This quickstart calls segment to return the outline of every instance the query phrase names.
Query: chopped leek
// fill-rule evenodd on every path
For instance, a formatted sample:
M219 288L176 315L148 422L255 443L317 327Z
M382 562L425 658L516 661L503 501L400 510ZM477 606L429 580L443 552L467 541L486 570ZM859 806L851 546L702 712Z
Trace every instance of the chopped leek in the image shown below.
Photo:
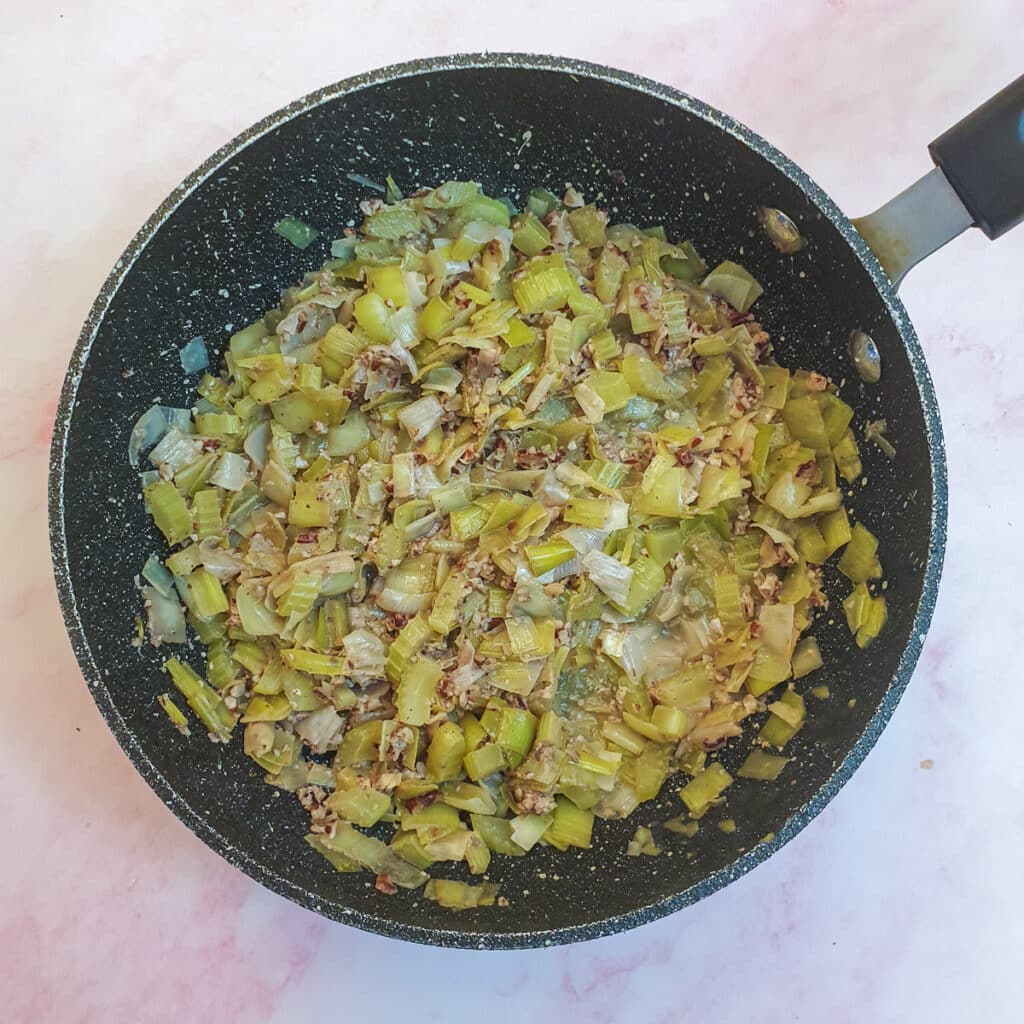
M842 486L862 472L851 409L822 375L775 366L766 333L747 314L762 288L746 270L727 259L709 272L690 243L670 244L663 229L617 224L570 189L563 202L542 188L531 192L521 213L463 180L403 196L390 178L364 210L362 229L332 243L332 260L286 292L280 307L230 336L222 367L203 374L194 411L153 405L137 423L128 449L133 464L145 453L155 471L143 476L145 505L172 552L148 558L138 581L152 643L188 644L191 630L205 647L205 679L176 658L165 663L175 685L213 738L226 742L241 721L244 751L274 785L327 812L306 841L340 871L372 870L380 892L424 885L434 863L460 861L472 875L492 871L492 857L523 856L540 842L559 850L590 846L595 820L621 818L658 796L674 770L687 773L680 792L693 821L673 825L692 837L699 817L724 796L732 776L706 753L741 735L751 715L769 708L758 744L736 774L774 781L790 759L759 748L782 747L804 725L804 700L787 684L821 668L823 658L809 628L825 597L822 567L834 557L853 587L842 610L860 648L879 635L887 616L878 540L844 511ZM425 895L448 907L491 906L495 888L432 879ZM316 233L287 217L277 229L302 246ZM188 712L157 696L172 725L187 731ZM630 852L655 854L654 836L641 827ZM388 845L359 830L394 830Z
M851 537L843 552L837 567L851 582L860 583L881 576L881 567L877 558L878 540L860 522L853 525Z
M222 742L229 741L235 722L235 718L215 691L187 665L175 658L171 658L164 663L164 667L171 677L174 684L211 735Z
M732 784L733 778L718 761L711 763L680 790L679 795L693 817L700 817L714 801L718 799L728 786Z
M746 312L763 292L763 288L758 283L743 267L731 261L724 261L712 270L703 281L703 287L708 291L723 298L739 311Z

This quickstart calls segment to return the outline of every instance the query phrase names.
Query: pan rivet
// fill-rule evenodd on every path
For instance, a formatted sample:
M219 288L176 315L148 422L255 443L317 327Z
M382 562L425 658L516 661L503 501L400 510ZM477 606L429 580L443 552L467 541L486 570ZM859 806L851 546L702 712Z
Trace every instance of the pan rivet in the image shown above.
M859 376L865 381L871 383L877 383L881 376L881 358L877 346L871 337L861 330L855 330L850 333L849 340L849 350L852 362Z
M767 236L778 250L784 254L791 255L801 250L806 245L806 241L801 235L795 223L783 212L775 208L759 207L757 211L758 221Z

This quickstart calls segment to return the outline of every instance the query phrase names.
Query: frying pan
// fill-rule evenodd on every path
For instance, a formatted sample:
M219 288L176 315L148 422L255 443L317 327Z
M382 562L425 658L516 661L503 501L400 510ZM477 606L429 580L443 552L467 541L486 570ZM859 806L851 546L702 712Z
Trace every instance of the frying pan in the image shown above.
M564 59L518 55L469 55L398 65L329 86L275 113L229 143L173 191L125 250L97 298L72 358L56 419L50 478L50 524L57 583L67 628L90 692L131 761L168 807L210 847L267 887L322 914L379 933L436 945L509 948L577 941L633 927L693 903L754 867L792 839L836 794L877 739L912 675L935 604L946 530L946 473L939 415L924 356L894 285L916 260L974 223L994 238L1024 215L1024 77L931 146L938 169L856 228L812 180L778 151L727 116L668 87L611 69ZM889 622L881 638L864 652L853 644L840 614L829 614L816 627L827 665L812 681L829 685L833 699L814 702L807 724L787 749L797 760L779 785L739 779L730 789L727 812L740 826L732 836L706 824L692 841L660 830L661 857L626 857L624 848L638 824L657 825L681 811L673 786L626 821L597 823L592 849L563 854L543 847L520 859L496 858L490 872L510 904L452 913L412 892L382 897L363 874L338 874L302 841L308 818L299 805L265 784L239 743L212 745L198 728L188 740L169 727L153 698L169 686L160 666L163 652L131 645L139 600L133 581L148 554L163 548L143 509L125 447L134 420L152 402L189 404L196 380L183 374L176 351L186 338L201 333L215 351L231 331L277 303L281 291L321 261L367 190L349 174L380 180L389 172L407 189L459 177L480 180L488 194L521 200L535 184L559 190L569 181L625 222L664 225L670 238L690 238L711 265L726 257L742 260L766 287L756 313L771 332L783 365L818 369L838 381L860 432L868 421L885 417L896 462L863 444L866 484L852 495L852 509L879 535L888 581ZM796 222L809 244L794 256L781 255L758 228L754 212L760 205L780 209ZM857 329L873 338L884 367L879 384L864 383L850 367L846 338ZM299 253L270 229L286 213L322 229L311 249ZM725 767L734 769L746 755L747 738L723 751ZM830 594L841 595L833 573L825 579Z

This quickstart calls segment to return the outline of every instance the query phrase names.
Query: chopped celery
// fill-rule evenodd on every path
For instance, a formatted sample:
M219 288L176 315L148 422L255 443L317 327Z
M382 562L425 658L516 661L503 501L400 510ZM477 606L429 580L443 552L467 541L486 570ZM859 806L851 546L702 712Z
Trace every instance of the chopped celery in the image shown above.
M790 374L786 368L774 365L765 365L760 368L764 379L764 401L769 408L780 410L784 408L788 399L790 387Z
M605 247L596 261L594 277L594 289L599 300L604 303L614 302L619 292L624 275L628 267L626 258L611 248Z
M651 715L651 725L663 736L671 740L681 739L687 730L690 722L686 712L664 705L656 705L653 709Z
M691 707L702 705L707 706L713 687L710 668L701 661L657 682L653 689L653 694L660 703L684 710Z
M459 810L472 813L489 815L494 813L497 807L496 801L489 790L483 786L465 782L444 784L441 788L442 798L444 803Z
M611 503L607 498L589 498L582 497L569 500L563 511L563 521L570 523L577 523L584 526L600 529L604 527L610 513Z
M309 845L327 859L338 872L348 873L357 872L362 869L358 862L334 850L324 841L324 837L320 834L307 834L304 838Z
M441 338L452 327L454 320L454 311L450 305L438 296L433 296L428 301L419 314L418 323L420 329L426 337L435 340Z
M675 396L680 388L661 369L655 362L641 352L624 356L622 360L622 371L627 383L634 393L655 400L666 400Z
M288 666L301 672L306 672L316 675L345 675L349 670L344 658L322 654L298 648L281 650L280 653L283 660Z
M510 767L515 768L525 757L532 745L537 725L537 718L526 710L507 707L501 711L496 737L496 742L503 754L506 762Z

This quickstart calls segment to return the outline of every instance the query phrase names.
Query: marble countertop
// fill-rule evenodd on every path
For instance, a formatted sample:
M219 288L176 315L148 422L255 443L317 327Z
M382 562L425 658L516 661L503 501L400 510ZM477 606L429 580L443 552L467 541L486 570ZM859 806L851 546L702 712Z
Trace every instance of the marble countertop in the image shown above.
M872 755L827 810L770 862L697 906L633 932L579 946L514 953L462 952L411 946L326 922L270 893L220 860L172 816L132 769L91 702L63 632L49 566L45 476L51 423L67 358L95 293L126 242L167 192L209 153L253 121L317 86L385 63L454 50L556 50L660 79L726 110L780 146L850 212L868 211L929 168L925 143L1019 73L1020 0L909 0L902 4L872 0L725 0L713 5L651 1L635 11L607 1L475 5L468 16L396 0L384 5L174 2L148 6L79 0L14 5L0 27L0 84L5 364L0 387L0 539L8 571L0 599L5 726L0 733L0 876L4 1019L14 1022L294 1021L319 1012L350 1021L376 1020L389 1004L424 1021L514 1021L552 1015L567 1021L880 1022L1019 1021L1024 997L1024 871L1024 789L1015 705L1023 680L1009 649L1021 629L1020 451L1023 444L1024 229L992 245L974 230L911 273L902 291L931 366L943 411L950 470L950 528L946 567L931 633L910 689Z

